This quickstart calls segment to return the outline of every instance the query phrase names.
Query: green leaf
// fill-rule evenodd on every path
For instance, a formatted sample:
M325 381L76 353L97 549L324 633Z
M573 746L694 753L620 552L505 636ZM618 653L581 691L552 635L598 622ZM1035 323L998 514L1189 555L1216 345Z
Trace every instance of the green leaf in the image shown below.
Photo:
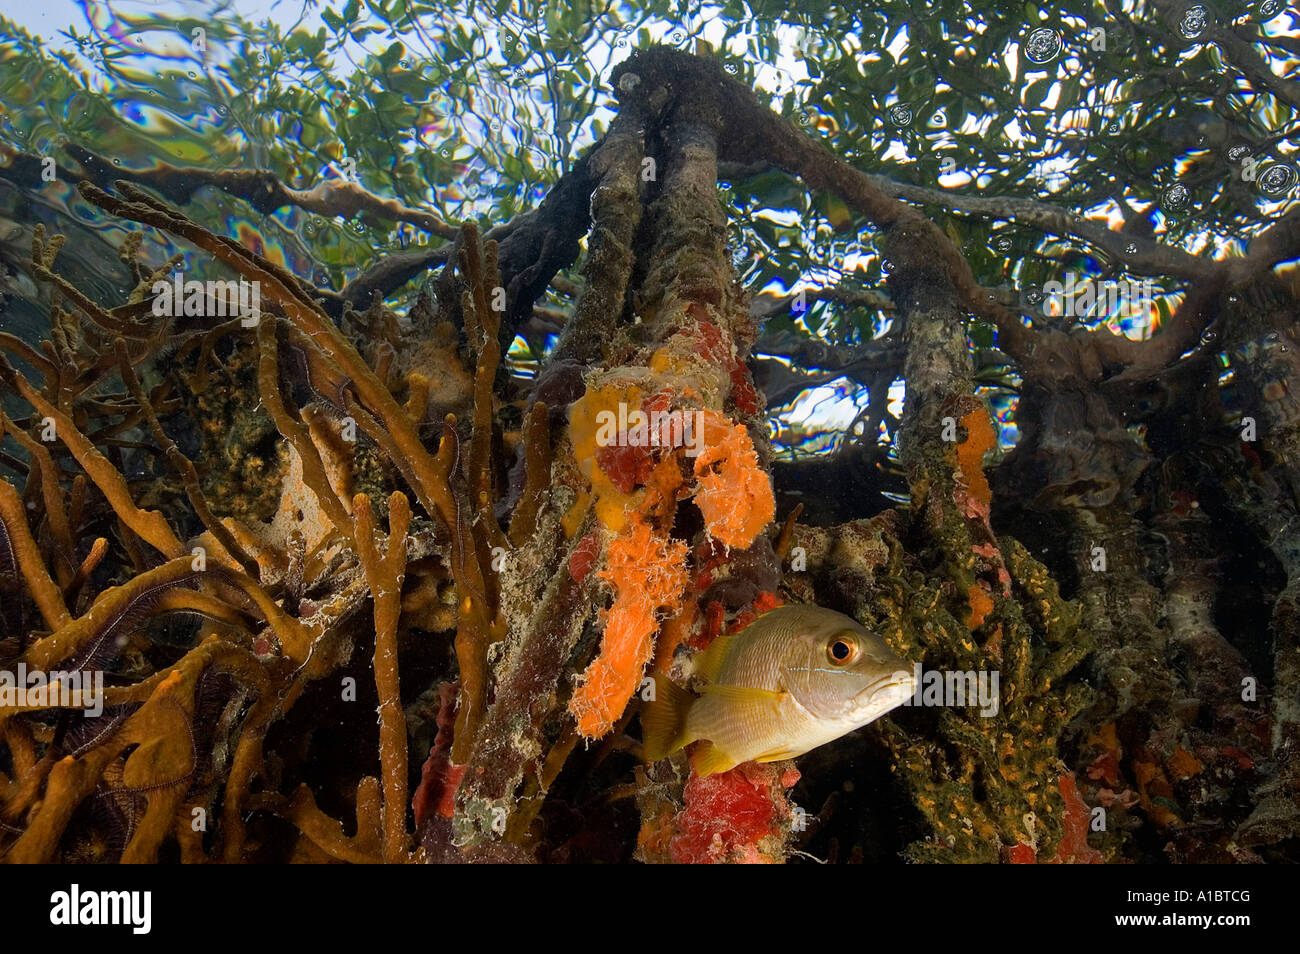
M399 61L405 52L405 48L401 42L394 42L380 56L380 61L386 70L391 70Z

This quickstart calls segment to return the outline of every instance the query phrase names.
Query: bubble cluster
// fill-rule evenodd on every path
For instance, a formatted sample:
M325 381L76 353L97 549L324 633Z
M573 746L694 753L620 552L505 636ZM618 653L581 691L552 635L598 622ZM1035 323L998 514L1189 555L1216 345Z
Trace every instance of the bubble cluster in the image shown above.
M1010 251L1013 245L1012 239L1006 235L999 235L994 238L992 242L992 247L997 251L1001 253L1005 253Z
M1239 143L1229 148L1226 155L1229 160L1235 162L1239 161L1249 156L1252 150L1250 146L1243 143Z
M1023 48L1023 52L1026 59L1035 64L1044 64L1050 62L1058 56L1062 48L1062 40L1059 32L1047 27L1040 27L1033 30L1026 39Z
M1026 301L1032 305L1036 305L1042 302L1044 298L1043 292L1037 288L1031 288L1026 291L1025 296Z

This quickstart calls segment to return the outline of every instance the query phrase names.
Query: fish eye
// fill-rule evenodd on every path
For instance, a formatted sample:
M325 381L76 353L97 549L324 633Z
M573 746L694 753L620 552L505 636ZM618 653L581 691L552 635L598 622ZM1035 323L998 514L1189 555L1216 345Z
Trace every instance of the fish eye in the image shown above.
M856 640L850 633L843 633L833 637L827 644L827 653L829 661L835 666L845 666L855 661L860 656L860 649Z

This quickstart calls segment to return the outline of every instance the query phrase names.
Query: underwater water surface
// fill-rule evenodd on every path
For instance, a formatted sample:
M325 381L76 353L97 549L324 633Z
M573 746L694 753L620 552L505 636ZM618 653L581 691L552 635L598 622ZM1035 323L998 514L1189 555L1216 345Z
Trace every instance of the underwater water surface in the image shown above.
M363 0L66 2L35 9L0 4L0 858L20 863L931 863L1250 864L1300 861L1300 407L1290 386L1300 358L1300 9L1282 0L848 3Z

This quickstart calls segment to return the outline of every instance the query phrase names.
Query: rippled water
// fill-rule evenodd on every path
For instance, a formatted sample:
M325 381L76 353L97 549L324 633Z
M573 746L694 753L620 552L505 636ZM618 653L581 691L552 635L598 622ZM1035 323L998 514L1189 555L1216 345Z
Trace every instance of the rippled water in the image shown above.
M608 94L572 101L564 98L545 50L529 40L531 25L514 15L393 19L395 27L360 4L354 15L369 31L342 39L315 4L231 8L198 3L79 0L31 17L42 37L0 28L0 144L32 156L58 156L67 143L88 147L126 172L168 163L214 170L272 170L291 186L306 189L324 181L354 179L379 194L438 212L447 222L480 215L499 222L539 204L551 184L605 128L613 115ZM812 86L810 36L792 27L757 29L696 13L685 23L619 7L590 30L563 80L579 87L598 85L633 47L655 41L684 46L708 40L733 52L724 66L848 157L871 154L886 162L927 161L968 134L987 134L993 115L920 112L898 87L871 128L853 128L857 115L801 100ZM834 207L817 207L802 191L723 180L719 192L733 216L732 252L738 275L754 295L779 298L832 285L878 286L888 268L874 249L843 233ZM323 217L289 205L264 215L216 188L199 196L204 223L326 289L340 290L379 255L429 242L429 235L411 224ZM39 338L44 319L20 267L36 221L70 236L79 253L68 268L92 293L109 296L127 280L113 251L126 226L81 201L70 178L33 190L0 180L0 249L13 277L3 326L29 341ZM903 384L894 382L876 433L860 433L868 399L860 380L809 364L810 387L773 404L771 434L779 457L825 454L850 440L892 443ZM1040 261L1057 259L1079 280L1103 278L1103 262L1055 238L996 224L971 260L982 283L1012 288L1035 323L1061 323L1067 303L1042 288ZM1058 26L1030 28L1006 53L1009 74L1050 108L1069 92L1081 42ZM1112 230L1137 216L1157 237L1175 228L1199 200L1188 183L1218 126L1188 145L1152 203L1125 206L1107 196L1077 211ZM888 312L815 300L809 307L791 306L769 323L850 347L888 334ZM1084 328L1103 325L1132 340L1144 339L1159 329L1182 301L1178 287L1155 285L1138 301L1103 301L1069 312L1069 324ZM840 44L863 71L906 56L913 37L906 23L875 39L846 35ZM1277 213L1295 192L1296 165L1270 159L1256 178L1262 213ZM985 387L1000 423L999 444L1008 450L1018 438L1014 376ZM557 337L544 327L517 338L508 356L515 374L530 377ZM1077 160L1062 154L1041 159L1032 171L1044 196L1066 187ZM1184 248L1220 257L1244 248L1242 238L1206 231L1182 237ZM151 263L179 253L201 274L205 265L191 248L150 230L143 251ZM1297 15L1275 0L1264 0L1255 14L1269 36L1296 30ZM992 172L956 167L939 167L939 187L979 190L992 183ZM1095 108L1058 109L1051 124L1063 142L1095 122ZM1214 12L1195 4L1178 21L1182 36L1194 42L1213 26ZM1121 135L1127 120L1118 112L1102 122L1102 135ZM338 132L363 146L364 155L344 156ZM563 310L573 300L554 292L544 305ZM315 106L336 117L340 128L327 128ZM1191 61L1202 48L1190 43L1178 60ZM756 357L780 360L761 340ZM401 310L409 302L410 288L390 302ZM1240 143L1227 150L1231 161L1244 160Z

